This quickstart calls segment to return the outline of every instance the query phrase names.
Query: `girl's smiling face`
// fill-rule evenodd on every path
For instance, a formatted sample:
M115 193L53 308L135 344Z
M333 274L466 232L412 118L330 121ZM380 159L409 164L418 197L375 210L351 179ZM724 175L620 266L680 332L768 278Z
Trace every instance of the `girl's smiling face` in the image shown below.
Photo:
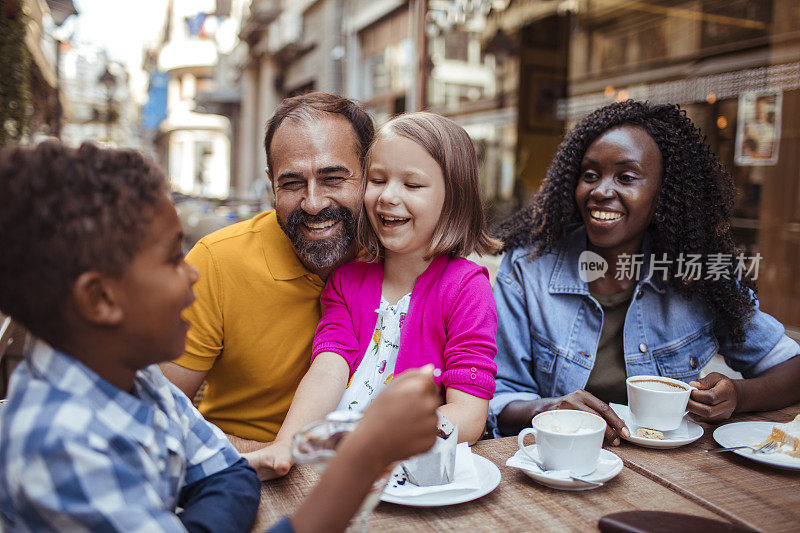
M412 140L389 132L380 135L372 149L364 198L365 208L372 227L388 255L395 254L413 254L419 258L426 255L441 214L445 198L445 187L442 169L424 148Z
M663 169L661 152L653 139L642 127L631 125L622 125L604 132L587 148L581 163L581 172L575 192L575 200L586 227L590 248L598 252L627 253L639 253L644 236L653 216L662 179Z

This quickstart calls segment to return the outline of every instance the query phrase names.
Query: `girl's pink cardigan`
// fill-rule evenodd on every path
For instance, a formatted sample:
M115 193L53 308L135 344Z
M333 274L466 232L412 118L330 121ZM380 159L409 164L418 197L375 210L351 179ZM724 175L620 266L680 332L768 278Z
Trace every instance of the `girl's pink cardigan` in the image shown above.
M481 398L492 399L494 388L497 318L487 269L465 259L441 255L435 258L415 283L401 335L400 347L394 375L432 363L441 370L440 387L452 387ZM319 353L329 351L340 355L349 363L351 377L363 358L375 329L382 288L383 263L367 263L356 260L341 266L332 273L322 294L322 317L317 329L313 346L312 361Z

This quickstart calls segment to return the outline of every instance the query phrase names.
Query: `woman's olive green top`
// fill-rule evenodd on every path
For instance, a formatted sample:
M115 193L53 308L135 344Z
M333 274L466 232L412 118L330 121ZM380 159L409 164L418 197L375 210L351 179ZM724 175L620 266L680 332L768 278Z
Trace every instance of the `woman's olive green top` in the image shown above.
M635 287L631 285L629 289L613 295L602 295L591 292L591 296L595 298L601 306L603 311L603 322L595 362L588 379L585 390L606 403L612 402L616 403L627 404L626 380L627 376L624 355L623 331L626 315Z

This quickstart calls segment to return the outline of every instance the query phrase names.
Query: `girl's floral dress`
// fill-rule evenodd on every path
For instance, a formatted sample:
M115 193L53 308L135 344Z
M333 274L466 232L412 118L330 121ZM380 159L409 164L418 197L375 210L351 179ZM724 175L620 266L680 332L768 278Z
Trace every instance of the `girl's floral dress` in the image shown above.
M399 350L399 344L402 327L409 307L411 292L399 299L396 305L391 305L381 296L380 306L376 311L378 315L375 331L363 358L350 380L339 404L337 409L364 410L369 403L394 377L394 370Z

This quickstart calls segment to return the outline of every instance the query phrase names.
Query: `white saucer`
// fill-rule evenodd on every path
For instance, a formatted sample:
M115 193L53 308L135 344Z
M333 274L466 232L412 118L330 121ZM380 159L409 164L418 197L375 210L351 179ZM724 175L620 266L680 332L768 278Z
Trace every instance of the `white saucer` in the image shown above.
M385 493L381 494L381 501L407 506L430 507L452 505L475 500L493 491L498 485L501 479L500 470L493 462L486 458L476 454L472 454L473 460L480 484L479 488L412 496L399 496Z
M753 421L751 422L739 422L727 424L716 428L713 434L715 441L723 447L730 447L744 445L759 445L767 439L776 423L763 421ZM732 452L748 459L779 468L794 470L800 470L800 458L794 457L784 453L755 453L750 449L740 449Z
M555 489L576 491L587 490L599 487L586 484L568 477L566 471L545 472L537 465L528 459L523 451L519 450L507 460L506 465L512 467L517 468L536 481L544 485ZM623 467L623 461L614 453L605 449L601 449L597 468L592 474L580 476L587 481L595 483L604 483L619 474ZM525 447L529 454L538 459L538 450L536 444Z
M652 439L636 436L635 432L638 427L633 422L628 406L620 404L611 403L609 405L619 417L623 419L631 433L630 437L624 439L635 444L645 447L657 449L669 449L679 447L693 442L700 438L704 433L703 428L688 418L685 419L686 425L686 432L682 435L676 435L676 431L663 431L664 439Z

